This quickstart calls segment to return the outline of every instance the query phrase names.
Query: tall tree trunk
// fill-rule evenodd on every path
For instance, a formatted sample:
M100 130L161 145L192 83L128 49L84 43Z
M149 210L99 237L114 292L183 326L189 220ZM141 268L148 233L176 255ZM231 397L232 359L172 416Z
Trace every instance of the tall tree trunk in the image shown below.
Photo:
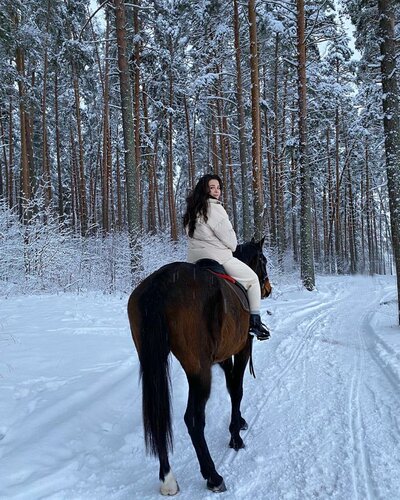
M46 118L47 114L46 108L47 106L47 86L48 64L48 42L46 39L45 44L43 78L42 110L42 170L44 189L45 206L48 207L52 201L52 192L51 177L49 155L48 135ZM46 35L48 34L50 15L50 8L51 2L48 0L47 5Z
M328 249L328 235L329 231L328 214L328 196L326 187L324 186L323 190L322 199L322 209L323 231L323 239L324 243L323 248L324 249L323 254L323 268L324 272L328 272L329 268Z
M111 165L109 162L109 152L111 148L109 130L109 50L109 15L107 12L106 17L106 37L104 58L103 95L103 138L102 161L102 224L104 232L107 233L110 231L110 198L111 176Z
M224 204L227 211L229 210L228 203L228 186L227 179L226 156L226 141L225 134L223 128L223 118L225 114L224 108L222 100L222 80L221 76L222 68L217 66L216 71L218 75L219 73L218 85L216 93L216 99L217 119L219 135L219 145L221 164L221 171L220 173L222 180L224 188L222 194Z
M212 166L212 172L217 175L220 175L219 168L219 160L217 142L217 128L216 119L217 111L215 110L216 106L211 102L209 106L210 112L211 123L210 132L210 139L211 147L206 148L209 150L211 149Z
M185 119L188 141L188 179L189 189L193 189L195 182L195 168L194 155L192 143L192 136L191 132L189 114L186 96L184 94L183 100L185 115Z
M16 65L17 71L20 76L18 80L19 96L20 127L21 153L21 195L22 217L25 224L29 223L32 215L28 207L29 201L32 196L32 191L31 176L28 149L30 129L28 123L28 119L25 107L25 87L24 83L25 75L25 67L24 54L22 48L18 47L16 50Z
M362 250L361 259L362 259L361 264L361 273L365 273L366 266L365 243L365 219L364 215L365 211L364 210L365 201L364 180L361 176L360 185L360 193L361 203L360 218L361 240L361 252Z
M269 202L270 200L269 213L270 239L270 243L273 248L276 244L277 239L276 230L276 210L275 206L276 204L275 200L276 196L275 189L275 175L273 162L273 158L271 153L270 134L268 111L266 106L264 106L265 137L266 146L267 166L269 185ZM264 92L266 93L265 70L264 68ZM265 94L264 99L267 99Z
M1 170L1 165L0 168L0 198L5 197L8 202L8 180L9 170L7 154L6 145L5 128L3 122L3 113L0 107L0 141L2 145L3 154L4 170L4 176Z
M274 223L275 227L273 240L275 243L278 254L278 260L280 267L282 264L283 256L281 252L280 239L281 234L280 219L279 192L280 176L279 165L280 161L279 144L279 112L280 108L278 88L280 84L279 77L279 35L278 32L275 36L274 65L274 76L273 99L273 108L274 112L273 123L273 158L272 177L274 189L274 211L276 214Z
M229 138L228 129L228 123L227 118L228 117L224 116L222 121L223 131L227 148L227 164L229 172L229 177L231 197L231 203L233 218L233 226L236 233L238 232L238 224L236 196L234 177L232 161L231 147L231 143Z
M315 259L317 262L321 262L321 245L319 233L319 228L316 207L316 198L315 191L312 185L311 194L311 199L313 210L312 216L313 230L313 241L314 245L313 247Z
M260 108L259 110L260 95L259 80L258 55L257 26L256 17L255 0L248 0L248 13L250 36L250 57L251 79L251 105L252 127L252 163L253 185L254 228L256 239L260 239L263 237L264 229L264 199L262 170L261 137Z
M12 100L10 97L9 110L9 135L8 133L9 141L9 155L8 157L9 161L8 188L7 186L8 194L9 206L11 209L14 205L14 200L16 200L16 196L14 197L14 146L13 118L13 111Z
M141 255L139 240L140 229L139 208L139 189L137 183L137 175L135 158L134 125L132 109L132 101L127 52L126 29L126 21L124 0L113 0L115 16L115 22L118 50L118 61L122 115L123 132L125 156L125 165L127 200L127 212L129 236L131 252L131 269L133 273L140 269Z
M350 255L350 272L354 275L358 270L358 255L356 237L356 217L354 199L352 185L352 180L350 168L348 170L348 188L349 210L349 233Z
M145 84L143 82L142 89L143 112L144 126L144 133L146 137L145 162L144 168L146 168L148 180L148 188L147 199L148 203L147 218L147 229L149 233L155 233L156 231L155 195L155 156L150 144L150 137L149 114L147 100L147 92Z
M396 63L396 56L397 42L395 32L395 2L390 0L378 0L380 37L381 65L383 100L386 164L388 187L392 242L396 268L398 299L398 321L400 325L400 137L399 94Z
M74 139L73 135L72 126L70 129L70 138L71 156L70 154L71 162L71 202L72 224L76 230L78 224L79 212L79 202L80 202L78 193L79 189L78 184L78 170L76 148Z
M174 192L173 177L173 120L172 111L168 112L168 132L167 130L168 141L167 176L168 202L170 225L170 229L171 239L176 242L178 238L177 229L177 222ZM174 91L173 70L172 66L173 60L173 46L172 37L170 34L169 37L170 67L169 70L169 107L171 111L174 105Z
M81 117L80 102L79 77L75 63L72 63L72 70L75 101L75 110L77 127L78 143L78 161L79 169L77 173L78 177L78 184L79 202L80 230L83 235L87 234L88 225L88 221L86 189L86 184L84 162L84 154Z
M252 234L250 226L249 191L248 183L249 167L247 155L245 121L245 111L243 101L243 89L241 63L240 32L238 5L238 0L233 0L234 14L233 18L234 24L234 43L235 51L236 73L236 93L237 113L239 140L239 150L241 174L242 215L243 231L243 237L245 241L250 241Z
M369 270L369 274L373 275L375 271L374 262L375 261L374 254L374 250L372 232L372 198L370 192L370 185L369 162L369 152L367 142L365 148L365 171L366 211L367 236L368 250Z
M116 223L118 230L122 231L123 225L123 219L122 212L123 214L122 205L122 198L121 175L120 162L118 142L118 137L119 133L117 128L116 135L116 145L117 143L116 152L116 183L117 205L117 221Z
M283 96L281 105L282 111L282 115L280 135L280 139L278 143L280 142L280 147L278 150L278 156L276 176L277 178L277 203L278 207L277 216L278 225L277 229L278 243L279 258L281 266L283 266L283 259L286 249L286 222L284 201L285 187L285 170L286 148L286 112L287 90L287 84L288 74L286 70L285 72L283 88Z
M57 177L58 204L58 209L59 215L62 221L64 218L64 207L63 192L62 179L61 156L60 134L59 123L59 118L58 95L58 69L56 66L55 70L54 85L54 97L55 119L56 148Z
M327 220L328 226L327 254L329 265L328 270L332 273L334 268L333 249L332 233L334 214L333 187L332 170L330 148L330 135L329 128L327 128L326 133L326 143L327 165L327 175L328 193L327 191L328 216Z
M306 289L310 290L314 289L315 285L314 265L312 231L311 203L310 188L310 178L309 167L307 159L307 108L306 85L306 52L305 29L305 23L304 0L297 0L297 39L298 61L298 86L299 108L299 158L301 199L300 222L301 268L301 278Z
M134 78L134 89L133 93L134 99L134 115L135 137L135 153L136 171L137 177L136 181L139 192L139 202L138 206L139 210L140 228L143 229L143 196L141 156L141 140L140 127L141 123L140 112L140 72L141 44L138 40L140 30L139 23L139 16L140 0L137 0L133 9L133 16L134 32L136 40L134 44L133 58L134 66L133 76Z
M344 271L343 266L343 257L342 238L341 229L340 206L340 172L339 168L340 162L340 156L339 149L340 145L339 116L339 111L338 106L336 106L335 113L335 166L336 180L335 203L336 210L335 213L335 249L337 268L337 272L342 275Z
M293 253L293 258L296 263L299 261L298 248L297 215L297 190L298 184L297 180L298 166L296 160L294 148L292 148L291 155L290 185L291 187L291 212L292 216L291 221ZM296 114L292 113L291 122L291 131L292 137L294 137L295 121L295 115Z
M159 191L159 185L157 175L158 156L159 136L160 134L162 137L162 126L161 131L157 128L154 141L154 183L155 199L157 208L158 222L158 227L162 230L164 227L164 223L163 221L161 207Z

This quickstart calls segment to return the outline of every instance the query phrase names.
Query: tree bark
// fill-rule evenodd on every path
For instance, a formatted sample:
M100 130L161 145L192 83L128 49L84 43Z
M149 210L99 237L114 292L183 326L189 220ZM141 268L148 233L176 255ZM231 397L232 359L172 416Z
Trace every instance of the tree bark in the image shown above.
M392 243L396 269L398 300L398 321L400 325L400 141L399 92L397 80L395 23L396 19L394 2L390 0L378 0L380 37L380 49L382 57L381 62L383 101L386 164L391 224Z
M84 153L82 131L82 127L80 105L80 100L79 79L75 63L72 63L72 69L75 103L75 107L78 141L78 161L79 169L77 173L78 177L78 185L77 185L79 196L79 206L80 230L83 235L87 234L88 224L87 202L86 189L86 185L84 161Z
M293 252L293 258L296 263L299 261L298 248L298 242L297 219L297 206L298 170L298 165L296 161L294 149L292 147L291 158L290 183L291 189L291 225ZM291 118L291 129L292 137L294 137L295 115L293 111Z
M107 12L106 17L106 37L104 59L103 96L103 138L102 161L102 226L105 233L110 232L110 198L111 176L111 165L109 161L109 152L111 147L109 129L109 46L109 15Z
M183 100L185 115L185 120L187 132L188 142L188 179L189 189L193 189L195 181L195 168L194 155L192 143L192 136L190 126L189 114L186 96L184 94Z
M3 153L4 169L4 177L0 167L0 197L5 197L8 202L8 189L7 191L8 183L8 179L9 171L8 160L7 156L6 145L5 128L3 122L3 115L1 107L0 110L0 139L2 146Z
M339 111L338 106L336 106L335 113L335 167L336 179L335 202L336 209L335 214L335 252L336 256L337 270L338 274L343 274L344 271L343 266L343 256L342 239L341 228L340 205L341 200L340 197L340 173L339 164L340 156L339 149L340 145L339 118Z
M172 111L174 103L174 91L173 70L172 66L173 58L173 46L172 37L170 34L169 37L170 67L169 70L169 107L170 109L168 113L168 129L167 133L168 139L167 175L168 200L168 204L170 224L170 229L171 239L176 242L178 238L177 231L177 222L174 192L173 177L173 116Z
M300 235L301 257L301 277L304 285L307 290L312 290L315 286L314 261L313 251L312 228L310 184L310 176L307 158L307 107L306 84L306 54L305 31L305 23L304 0L297 0L297 39L298 61L298 87L299 109L299 161L301 200L300 219Z
M135 160L134 123L133 119L131 90L127 52L125 4L123 0L113 0L115 16L115 22L118 50L118 61L120 90L122 110L122 117L125 158L126 187L127 195L127 210L128 226L131 254L131 270L133 274L140 269L141 253L139 243L140 224L139 213L139 191L137 183L137 166Z
M243 89L241 63L240 32L238 5L237 0L233 0L234 13L233 17L234 25L234 43L235 51L236 73L236 92L237 114L239 141L239 151L241 174L242 215L243 229L243 237L245 241L251 240L250 218L248 184L249 166L247 156L247 145L245 123L245 112L243 100Z
M42 111L42 169L44 192L45 206L48 207L52 201L52 191L50 167L48 139L47 122L46 118L47 114L46 108L47 106L47 86L48 64L48 43L46 39L45 43L43 77ZM50 14L50 0L47 1L47 11L46 34L48 34Z
M150 138L149 115L147 100L147 90L143 82L142 90L144 133L146 137L145 162L146 171L148 172L148 187L147 200L148 204L147 217L147 229L149 233L155 233L156 231L155 195L155 155L150 145Z
M228 186L227 179L226 156L226 139L224 130L223 125L223 117L225 116L225 112L222 100L222 80L221 76L222 68L217 65L216 71L219 76L218 81L218 85L216 91L217 126L219 133L219 145L220 155L221 169L220 173L222 180L224 188L222 194L222 200L224 204L227 211L229 211L228 202Z
M142 178L141 171L142 173L141 156L141 139L140 126L141 122L140 113L140 70L141 48L141 43L136 40L134 44L133 59L134 67L133 72L134 84L133 88L134 106L135 145L135 153L136 171L137 177L136 181L139 193L139 201L138 205L140 228L143 229L143 195ZM139 14L140 0L137 0L133 9L133 20L135 37L137 38L140 30L139 21Z
M25 224L29 223L32 215L28 207L28 203L32 196L32 191L30 167L28 149L30 129L28 125L28 119L25 107L25 87L24 83L25 75L25 68L24 53L21 47L17 47L16 52L16 67L20 77L18 80L19 96L20 127L21 153L21 195L22 219Z
M264 235L264 200L262 170L261 139L261 129L259 104L260 100L258 54L257 26L256 17L255 0L248 0L248 10L250 46L251 89L251 105L252 127L252 165L253 187L254 226L254 231L256 239L261 239Z
M17 198L14 195L14 172L13 168L14 158L14 144L13 121L13 111L12 100L10 97L9 110L9 154L8 158L9 162L8 161L9 166L8 185L8 194L9 206L11 209L14 205L14 200Z
M54 85L54 97L55 119L56 148L57 177L58 203L58 211L62 221L64 217L64 207L63 192L62 179L61 156L60 136L59 121L58 92L58 70L57 66L55 70Z

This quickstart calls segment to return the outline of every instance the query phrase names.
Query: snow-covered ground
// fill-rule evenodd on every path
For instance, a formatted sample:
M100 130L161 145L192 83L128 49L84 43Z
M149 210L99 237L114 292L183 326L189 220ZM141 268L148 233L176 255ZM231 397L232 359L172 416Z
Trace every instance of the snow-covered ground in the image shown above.
M346 277L318 277L318 290L311 293L303 290L293 281L276 286L272 298L263 301L262 315L274 332L270 341L255 344L254 361L257 376L255 380L246 372L242 411L249 424L248 430L242 433L247 448L236 452L228 448L229 403L221 369L214 367L212 395L208 404L206 433L211 453L229 490L217 498L282 500L319 499L374 499L391 500L400 498L400 330L396 323L396 291L394 277ZM158 464L156 460L145 455L141 417L141 392L138 380L138 361L130 336L126 313L127 296L79 295L22 296L0 300L0 499L88 499L92 500L159 499ZM174 450L171 463L181 489L180 499L215 499L215 495L206 490L183 420L187 394L186 378L175 359L171 367L173 390L174 426Z

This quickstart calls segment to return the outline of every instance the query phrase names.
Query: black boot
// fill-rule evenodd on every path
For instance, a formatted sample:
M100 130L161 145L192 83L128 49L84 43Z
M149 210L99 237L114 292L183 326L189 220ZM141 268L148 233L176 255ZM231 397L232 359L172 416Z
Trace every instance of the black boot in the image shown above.
M258 314L251 314L250 317L250 326L249 333L250 335L254 335L256 336L258 340L264 340L269 339L270 335L270 333L267 328L261 321L260 315Z

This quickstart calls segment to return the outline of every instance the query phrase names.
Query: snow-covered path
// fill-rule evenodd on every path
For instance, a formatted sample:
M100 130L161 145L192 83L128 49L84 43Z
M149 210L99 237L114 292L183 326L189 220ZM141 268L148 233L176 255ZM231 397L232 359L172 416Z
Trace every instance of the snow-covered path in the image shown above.
M400 499L400 329L396 325L395 281L393 277L319 277L317 291L309 293L290 283L276 287L273 298L263 302L263 317L273 330L272 340L255 345L254 358L257 380L246 373L242 412L249 424L249 429L242 433L247 448L237 453L228 448L229 401L221 369L214 367L212 393L207 409L206 433L211 453L229 489L220 498L238 499ZM144 453L137 357L131 341L125 310L127 297L92 295L31 296L0 300L0 499L158 499L158 463ZM187 394L186 376L174 360L171 365L174 415L174 451L171 462L181 488L180 499L215 498L215 494L207 492L183 420Z

